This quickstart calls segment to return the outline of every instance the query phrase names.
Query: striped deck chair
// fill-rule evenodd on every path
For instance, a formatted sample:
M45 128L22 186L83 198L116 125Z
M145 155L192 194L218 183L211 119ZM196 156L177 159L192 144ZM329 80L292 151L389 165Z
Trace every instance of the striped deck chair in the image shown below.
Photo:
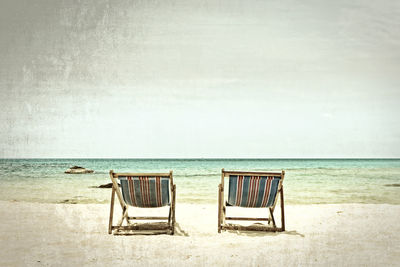
M285 231L284 205L283 188L282 183L284 178L285 172L262 172L240 171L226 171L222 169L221 181L218 192L218 233L222 230L249 230L272 231ZM267 208L269 211L269 217L250 218L244 217L226 217L226 208L230 206L253 208ZM242 221L267 221L268 225L262 225L244 226L228 224L224 223L228 220ZM280 194L281 218L281 227L277 227L275 223L275 219L273 214L278 198ZM229 177L228 194L228 198L226 202L224 200L224 191L225 177ZM272 222L272 227L268 226Z
M109 223L108 233L121 234L131 234L163 233L174 234L175 220L175 205L176 187L173 183L172 171L169 173L115 173L110 169L110 177L112 181L111 201ZM169 213L168 217L130 217L128 214L128 206L143 208L153 208L169 206ZM149 229L149 225L144 225L132 224L137 220L150 220L167 221L166 225L160 229L160 226L153 229ZM116 226L113 225L114 201L116 193L122 209L122 216ZM126 221L126 225L123 226L124 221Z

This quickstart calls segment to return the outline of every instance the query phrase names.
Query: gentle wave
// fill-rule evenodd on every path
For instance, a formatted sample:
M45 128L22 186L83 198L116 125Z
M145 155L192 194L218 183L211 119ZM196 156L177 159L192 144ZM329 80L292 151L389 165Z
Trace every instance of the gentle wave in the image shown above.
M109 170L147 172L173 170L177 191L177 201L183 203L216 203L217 189L220 182L221 168L225 166L225 170L246 170L259 171L284 169L286 173L284 184L285 192L285 203L291 204L344 203L379 203L400 204L399 192L400 186L400 160L278 160L255 159L231 160L227 159L203 160L195 159L191 160L127 159L62 159L18 160L2 159L0 163L0 200L57 203L110 203L110 189L96 188L100 185L110 183ZM72 165L77 165L96 170L93 174L71 175L63 172Z

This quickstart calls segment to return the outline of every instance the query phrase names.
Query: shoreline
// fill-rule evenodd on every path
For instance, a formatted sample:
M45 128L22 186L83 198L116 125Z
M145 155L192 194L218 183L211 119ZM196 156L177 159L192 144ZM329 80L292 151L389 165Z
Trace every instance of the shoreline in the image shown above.
M177 204L176 211L177 228L175 236L163 235L146 236L142 235L128 236L116 236L107 234L109 204L58 204L0 201L0 211L3 216L0 225L1 247L0 266L40 265L59 265L63 266L80 265L98 266L116 264L127 266L133 264L143 266L153 264L181 266L187 265L202 266L208 265L229 266L249 265L256 266L312 265L316 266L331 265L364 265L369 266L396 265L400 259L399 251L400 227L396 220L400 214L400 205L390 204L335 204L285 205L286 231L281 233L269 233L234 231L217 232L217 206L210 204ZM146 215L159 214L165 211L161 209L141 209ZM114 221L118 219L119 211L116 211ZM243 209L237 213L244 213Z
M109 208L110 202L109 204L110 200L106 200L103 202L77 202L72 198L70 199L66 199L55 202L41 202L37 201L17 200L0 200L0 203L4 202L5 203L18 203L31 204L35 204L42 205L40 204L53 205L69 205L73 206L80 205L107 205ZM396 203L369 203L353 202L321 203L294 203L292 202L288 204L285 204L285 206L315 206L328 205L326 206L333 205L385 205L400 206L400 204ZM200 202L185 202L179 201L176 205L181 205L204 206L217 206L217 199L213 202L208 201Z

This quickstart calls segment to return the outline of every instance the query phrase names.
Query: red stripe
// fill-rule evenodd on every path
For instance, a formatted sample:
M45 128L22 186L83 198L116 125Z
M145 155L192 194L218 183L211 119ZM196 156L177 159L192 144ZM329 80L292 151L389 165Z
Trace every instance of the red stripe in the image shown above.
M264 192L264 196L262 204L263 207L266 206L267 202L268 202L270 187L271 180L270 178L272 177L267 177L267 179Z
M265 204L266 205L267 205L270 197L270 191L273 177L268 177L268 183L269 181L268 190L267 198L266 198L267 200Z
M143 179L143 184L144 194L143 194L145 206L148 206L147 199L147 190L146 177L141 178Z
M144 183L143 177L139 177L140 183L141 194L142 204L144 206L146 206L145 200L145 196Z
M159 195L159 205L162 206L162 193L161 189L162 191L161 182L161 177L159 177L158 187Z
M243 190L244 178L245 177L241 176L241 186L240 187L241 191L239 192L241 192L240 196L240 200L239 203L241 203L243 198Z
M250 176L248 192L248 197L247 201L246 206L249 206L251 204L251 200L253 187L253 181L252 176Z
M254 179L255 181L254 192L252 200L252 205L250 206L254 207L256 205L258 193L259 191L259 185L260 177L258 176Z
M149 206L148 195L148 182L147 184L148 180L147 177L143 177L144 183L145 194L145 198L146 206Z
M240 185L239 187L240 183L240 176L238 176L237 179L237 183L236 187L237 185L236 198L236 205L237 205L239 197L239 189Z
M252 201L252 207L254 207L256 203L258 193L259 177L258 175L257 177L255 177L254 181L255 183L253 196Z
M251 196L251 192L252 182L251 177L250 177L248 189L248 193L247 196L248 194L247 201L246 206L250 205L249 204L249 201Z
M162 205L161 202L162 204L161 199L161 194L160 189L161 191L160 184L160 177L156 177L156 189L157 195L156 193L157 197L157 204L159 207Z
M142 206L145 206L144 197L143 181L142 177L139 177L140 184L141 198L142 202Z
M254 183L253 176L250 176L249 187L249 192L247 200L247 207L250 207L251 203L251 199L253 195Z
M133 206L136 206L136 204L134 190L133 182L132 177L127 177L128 181L129 190L130 194L130 198Z
M268 184L268 177L267 179L264 186L264 193L261 205L263 207L265 202L265 198Z
M248 207L250 207L251 203L251 202L253 191L254 184L253 183L253 176L250 176L249 185L248 193L248 197L246 205Z
M268 196L266 204L267 206L270 196L270 191L272 183L272 179L273 181L274 177L269 177L269 185L268 192Z
M149 177L146 177L147 193L147 198L149 208L151 206L150 195L150 190Z
M237 198L236 205L240 206L240 205L242 198L242 192L243 180L243 176L238 176L238 181Z

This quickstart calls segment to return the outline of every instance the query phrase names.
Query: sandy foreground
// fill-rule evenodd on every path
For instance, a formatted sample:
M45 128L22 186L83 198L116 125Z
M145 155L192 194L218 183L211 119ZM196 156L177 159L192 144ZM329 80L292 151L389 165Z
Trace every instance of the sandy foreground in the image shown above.
M184 266L288 266L296 265L341 266L373 266L400 265L400 205L372 204L286 205L286 233L261 233L236 231L217 233L217 205L177 204L177 226L175 235L154 235L114 236L107 233L109 205L97 204L46 204L0 201L0 237L1 243L0 266L109 266L113 264L121 266L146 266L151 265ZM141 215L167 213L165 209L152 209L146 213L141 210ZM248 215L249 209L234 211L230 215Z

